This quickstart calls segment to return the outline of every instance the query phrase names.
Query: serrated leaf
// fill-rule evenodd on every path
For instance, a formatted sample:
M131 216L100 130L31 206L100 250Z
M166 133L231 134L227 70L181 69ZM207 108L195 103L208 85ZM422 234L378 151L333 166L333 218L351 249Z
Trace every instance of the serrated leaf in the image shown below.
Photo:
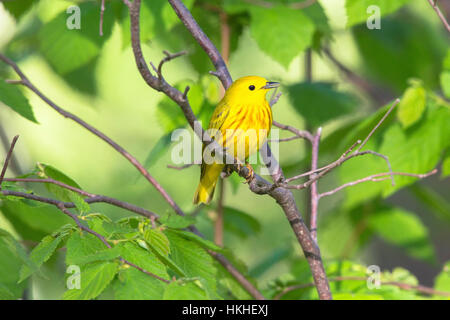
M36 266L38 268L50 258L54 253L61 241L65 237L61 236L54 237L50 235L43 238L39 244L31 251L30 255L30 259ZM19 283L29 277L33 272L27 265L23 265L20 271L20 276Z
M147 243L160 254L166 256L168 256L170 252L170 246L168 238L166 236L162 230L158 228L154 229L149 229L145 230L144 234L144 238Z
M121 252L119 248L116 245L115 247L109 248L99 251L95 253L84 256L77 259L77 264L82 265L88 264L93 262L106 261L111 261L119 257Z
M163 298L164 290L166 284L157 279L146 274L134 268L129 267L126 270L120 271L118 279L115 280L113 284L114 294L115 298L119 300L159 300Z
M155 254L148 250L142 248L132 242L125 242L117 245L121 253L121 257L134 264L165 279L169 279L166 266L161 262Z
M304 83L299 83L288 87L289 96L296 111L312 126L319 126L330 120L333 120L339 117L350 113L354 111L358 104L358 100L353 96L347 93L337 91L332 83L319 82L311 83L306 82Z
M24 94L19 89L16 85L6 83L2 80L0 80L0 101L2 102L23 117L35 123L38 123L34 115L32 108Z
M205 279L207 283L209 292L215 293L216 289L216 275L217 271L214 265L212 257L201 247L197 243L183 238L171 230L167 230L166 234L170 242L171 252L170 257L184 272L187 277L199 277Z
M435 262L435 256L434 249L429 238L428 231L418 217L412 213L399 208L389 208L385 209L381 209L369 216L368 223L371 229L387 242L397 246L405 250L410 255L418 259L424 260L432 263Z
M70 289L65 292L63 296L63 300L87 300L95 298L102 293L112 280L115 276L118 270L118 263L114 262L98 262L81 267L80 281L81 281L80 289Z
M252 37L255 39L260 49L282 65L287 69L294 58L311 45L314 31L314 24L311 19L300 10L294 10L284 7L279 6L269 9L256 6L252 6L250 9L251 20L250 29Z
M171 282L166 288L164 292L163 299L166 300L204 300L209 298L206 292L193 282L182 283L176 282Z
M380 16L386 15L395 11L410 1L411 0L398 0L394 1L390 0L346 0L345 5L347 17L347 27L350 27L356 24L364 22L371 16L374 14L372 13L368 13L367 11L370 6L377 6L380 11Z
M101 251L105 250L106 246L102 241L93 235L86 233L80 234L80 232L74 232L70 237L67 242L66 246L67 250L66 255L66 265L81 265L86 256L89 256Z
M424 88L419 86L411 87L406 90L398 106L397 115L400 121L404 128L408 128L419 120L422 116L425 110L426 104L426 92Z

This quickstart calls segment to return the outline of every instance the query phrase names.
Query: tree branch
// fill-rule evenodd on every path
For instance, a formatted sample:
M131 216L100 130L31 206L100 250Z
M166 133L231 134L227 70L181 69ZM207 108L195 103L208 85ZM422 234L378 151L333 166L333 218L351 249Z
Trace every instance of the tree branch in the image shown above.
M311 206L311 218L310 225L311 235L317 244L317 220L319 199L317 188L317 180L311 184L310 200ZM312 148L311 165L311 171L315 171L317 169L318 165L319 146L321 135L322 128L320 127L317 131L313 138ZM310 177L314 178L315 173L312 173Z
M439 18L442 22L447 31L450 32L450 26L446 19L444 15L439 8L437 4L437 0L428 0L428 1L432 7L435 11Z

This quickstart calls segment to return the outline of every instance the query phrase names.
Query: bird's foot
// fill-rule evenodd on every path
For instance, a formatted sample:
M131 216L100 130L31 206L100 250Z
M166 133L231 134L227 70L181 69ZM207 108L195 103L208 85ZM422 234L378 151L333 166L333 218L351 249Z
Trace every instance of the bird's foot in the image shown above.
M248 174L245 176L243 177L245 178L247 183L249 183L253 180L255 173L254 175L254 171L251 165L247 163L246 162L245 166L248 170ZM239 173L242 170L243 166L244 165L238 164Z

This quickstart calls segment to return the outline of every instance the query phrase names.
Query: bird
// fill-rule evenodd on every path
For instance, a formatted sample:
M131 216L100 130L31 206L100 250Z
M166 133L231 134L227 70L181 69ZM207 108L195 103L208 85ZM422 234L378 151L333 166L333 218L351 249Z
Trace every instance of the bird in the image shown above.
M272 112L270 104L266 99L266 95L269 90L280 86L280 83L266 80L265 78L257 76L246 76L235 80L227 90L215 109L211 117L207 131L211 137L231 155L242 162L246 163L251 175L253 175L253 169L247 163L248 157L258 151L266 140L272 125ZM205 152L203 153L200 176L200 181L196 190L193 201L194 204L209 204L213 197L216 184L225 165L222 161L205 162ZM205 151L206 144L203 144L203 151Z

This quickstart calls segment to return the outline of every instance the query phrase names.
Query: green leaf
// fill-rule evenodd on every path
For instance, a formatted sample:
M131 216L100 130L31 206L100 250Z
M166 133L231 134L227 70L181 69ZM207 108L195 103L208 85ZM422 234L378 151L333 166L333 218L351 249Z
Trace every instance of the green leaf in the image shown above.
M60 243L63 238L64 237L60 235L56 237L50 235L43 238L39 244L31 251L30 255L30 259L36 266L38 268L51 257ZM23 265L20 271L20 276L19 283L29 277L33 272L27 265Z
M408 87L408 79L413 78L421 79L427 86L433 88L439 86L439 76L441 72L441 62L447 49L446 43L441 34L435 31L423 17L410 11L405 10L396 14L395 18L387 18L382 20L381 30L369 30L365 24L352 29L364 68L363 72L371 81L378 83L382 83L385 87L389 87L397 93L403 92ZM410 21L414 21L415 26L414 30L409 27ZM398 1L387 0L391 3L397 3Z
M368 219L368 223L371 229L387 242L397 246L405 250L410 255L418 259L424 260L433 263L436 261L434 250L429 237L427 228L423 224L417 216L410 212L399 208L388 208L384 209L381 209L374 214L370 215Z
M38 123L34 115L32 108L27 99L17 86L18 85L9 84L3 81L0 81L0 101L25 118L33 122Z
M124 242L117 245L121 253L121 257L134 264L165 279L169 280L170 278L167 272L167 268L158 258L155 254L148 250L142 248L132 242Z
M121 252L119 248L116 245L115 247L109 248L99 251L95 253L84 256L77 259L77 264L82 265L88 264L93 262L106 261L111 261L119 257Z
M39 42L40 52L58 74L62 75L67 82L72 86L89 93L95 93L96 87L94 73L102 47L111 34L114 18L112 14L107 13L112 11L111 4L107 1L106 6L103 24L103 36L99 36L99 5L94 2L85 2L78 5L81 14L80 19L80 29L68 29L67 23L72 22L72 18L75 13L69 15L64 11L57 15L54 19L43 25L39 32Z
M288 87L289 96L296 111L312 126L318 126L323 124L328 121L350 113L354 111L359 101L353 96L347 93L341 92L335 89L333 84L321 82L311 83L306 82L304 83L299 83Z
M86 233L80 234L80 232L74 232L70 237L67 242L66 246L67 250L66 257L66 265L81 265L86 257L97 253L103 251L106 247L104 243L99 239L92 234Z
M170 242L171 251L170 258L183 270L187 277L199 277L206 280L209 290L214 294L216 290L216 277L217 271L214 265L212 257L201 247L194 241L187 240L177 234L171 230L167 230L166 234Z
M229 207L224 207L224 226L225 230L233 233L238 236L242 238L246 238L249 236L260 232L261 228L260 222L252 216L242 211Z
M420 86L411 87L406 90L398 106L397 115L400 121L404 128L408 128L419 120L422 116L425 110L426 104L426 92L424 88Z
M450 71L445 71L441 73L440 80L442 90L444 94L447 98L450 98Z
M356 293L337 293L333 295L333 299L336 300L384 300L383 296L378 294L363 294L359 293L355 294Z
M163 299L166 300L204 300L209 299L208 295L206 292L193 282L182 283L176 282L171 282L166 288L164 292Z
M35 269L34 265L31 260L29 260L24 249L7 231L0 229L0 259L1 263L0 274L0 299L17 299L21 297L26 284L22 283L18 284L20 268L25 264L29 266L31 269Z
M445 177L450 175L450 154L443 160L442 167L442 177Z
M22 0L18 1L2 1L2 3L5 9L14 16L15 19L18 20L29 10L36 1L34 0Z
M205 239L191 232L186 231L182 230L171 230L171 232L175 233L180 236L188 240L194 241L202 247L206 249L209 249L216 252L222 252L225 250L214 243L211 241Z
M380 11L381 16L386 15L395 11L410 1L411 0L398 0L394 1L388 0L346 0L345 6L346 10L347 18L347 28L352 26L366 21L373 13L367 13L368 7L374 5L378 7Z
M23 239L36 241L40 241L45 236L52 233L61 227L68 224L74 224L74 221L70 218L62 213L59 209L52 205L38 203L27 200L17 200L7 196L7 200L4 200L1 206L2 213L11 223Z
M144 163L144 167L148 169L152 167L167 151L170 145L171 141L171 134L167 134L163 136L154 144L154 145L147 157Z
M450 262L446 262L443 267L443 269L441 273L436 277L435 282L434 289L436 290L448 292L450 293Z
M147 243L155 250L160 254L164 256L168 256L170 252L170 246L168 238L166 236L162 230L158 228L154 229L149 229L145 230L144 234L144 238Z
M178 229L183 229L189 227L189 226L194 224L196 220L195 217L185 216L181 216L172 212L169 211L161 216L159 220L159 222L163 224L168 227Z
M252 6L250 10L251 20L250 29L252 37L255 39L260 49L281 64L287 69L294 58L311 45L314 32L314 24L311 19L300 10L293 10L285 7L279 6L269 9L256 6Z
M87 300L95 298L102 293L112 280L116 274L118 270L118 263L114 262L97 262L85 266L81 268L81 273L80 278L81 282L80 289L70 289L65 292L63 296L63 300Z
M114 295L116 299L123 300L159 300L163 298L163 296L166 284L161 281L142 272L134 268L131 267L119 272L119 277L113 282Z

